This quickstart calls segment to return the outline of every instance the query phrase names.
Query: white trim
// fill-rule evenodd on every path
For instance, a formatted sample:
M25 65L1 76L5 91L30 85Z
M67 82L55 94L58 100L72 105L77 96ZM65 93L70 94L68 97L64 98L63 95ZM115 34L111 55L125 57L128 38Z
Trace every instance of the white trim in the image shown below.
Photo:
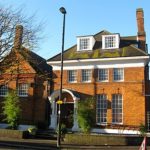
M92 70L90 69L82 69L81 72L81 82L84 83L90 83L92 80ZM85 81L83 81L83 77L84 79L83 75L83 71L86 71L84 70L88 71L87 70L90 71L90 79Z
M113 82L123 82L124 80L124 68L113 68ZM114 69L122 69L123 74L122 75L122 80L115 80L114 77L115 79L114 73Z
M95 40L93 36L86 36L82 37L77 37L77 51L81 52L80 51L82 52L83 51L89 50L93 50L93 47L95 43ZM85 49L81 49L80 41L82 40L86 40L87 38L88 42L87 45L88 43L88 47Z
M107 69L112 68L122 68L137 67L135 68L140 67L144 67L145 65L145 63L143 62L137 62L133 63L125 62L124 64L120 63L116 63L116 64L112 62L111 64L111 62L105 63L101 63L101 65L98 61L98 63L92 64L87 63L79 64L74 64L74 65L72 64L64 65L63 70L71 70L86 69L91 69L98 68L98 69L105 68L105 69L109 68ZM54 71L55 70L59 70L62 68L58 65L52 65Z
M86 69L103 68L118 68L135 67L143 67L147 64L148 64L150 56L141 56L139 57L130 57L116 58L112 58L96 59L89 59L83 60L85 59L77 60L64 61L64 65L63 69L65 70L69 70ZM53 70L59 70L61 69L61 65L60 61L55 61L51 62L46 62L53 67Z
M109 73L109 69L107 68L98 68L98 78L97 82L109 82ZM99 71L100 69L104 69L107 70L107 77L108 79L106 80L99 80L99 75L100 77Z
M96 124L99 125L107 125L108 117L107 113L108 111L108 95L106 94L97 94L96 96ZM105 100L107 105L105 109L106 109L106 116L107 117L101 116L101 112L98 117L98 110L102 109L103 110L104 110L104 106L103 109L100 104L100 103L97 102L100 102L101 100L105 101L103 100L105 99L100 99L99 96L106 96L106 99ZM102 117L103 119L106 118L106 122L100 122L102 121L98 122L97 120L100 119L100 121ZM98 103L99 105L99 106L98 108ZM104 113L103 112L103 114L104 114Z
M121 95L122 97L122 122L113 122L113 113L112 114L112 125L117 125L115 124L119 125L123 125L124 120L123 115L123 110L124 112L123 108L123 104L124 106L123 101L123 94L121 93L122 94L118 93L120 94L114 94L117 95ZM113 110L113 103L111 102L111 106L112 112ZM112 102L113 100L113 98L111 96L111 100ZM113 93L112 96L114 95Z
M93 128L91 131L91 132L96 133L102 133L103 134L107 133L112 134L124 134L127 135L125 134L130 135L134 135L139 134L141 133L137 130L133 130L121 129L101 129Z
M67 82L70 83L77 83L77 76L77 70L67 70ZM72 81L69 81L69 76L70 78L69 73L71 71L75 71L75 78L76 80Z
M50 124L49 128L56 129L57 127L57 105L55 99L56 101L55 97L56 99L59 95L60 90L58 90L60 89L56 90L49 96L48 97L49 100L51 104L51 107L52 113L50 114L51 118ZM81 98L76 97L73 92L67 89L62 89L62 93L66 93L65 92L70 94L72 96L73 100L73 102L65 102L69 104L74 104L74 108L73 112L74 110L73 119L73 124L72 131L78 131L79 126L78 128L77 115L77 106L78 100Z
M53 97L54 99L53 100L59 96L60 89L59 91L59 89L54 91L53 92L49 97L48 95L48 98L50 102L51 103L53 102L51 101ZM62 93L66 93L65 92L70 94L72 97L74 101L79 99L73 94L73 92L67 89L62 89Z
M112 49L119 48L120 38L119 39L119 34L114 34L110 35L102 35L102 49ZM115 46L113 47L114 46L110 47L106 47L106 38L108 38L109 37L113 37L113 43L114 41L114 36L115 38Z
M63 63L68 63L83 62L93 62L100 61L101 62L106 61L110 61L125 60L137 60L146 59L150 59L150 56L136 56L134 57L125 57L111 58L105 58L91 59L85 59L71 60L64 60ZM54 64L59 64L62 62L60 61L48 61L47 63L51 65Z

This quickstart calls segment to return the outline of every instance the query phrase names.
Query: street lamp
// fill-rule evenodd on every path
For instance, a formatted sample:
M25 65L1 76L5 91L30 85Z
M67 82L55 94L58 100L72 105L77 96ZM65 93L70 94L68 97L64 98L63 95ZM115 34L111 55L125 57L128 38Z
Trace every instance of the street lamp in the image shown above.
M61 69L60 84L60 89L59 100L58 107L59 105L58 112L58 130L57 143L57 147L60 147L61 142L60 138L61 140L61 111L60 107L61 103L60 101L62 101L62 86L63 72L63 57L64 47L64 43L65 29L65 19L66 11L64 7L62 7L59 9L60 11L63 15L63 25L62 40L62 45L61 60Z

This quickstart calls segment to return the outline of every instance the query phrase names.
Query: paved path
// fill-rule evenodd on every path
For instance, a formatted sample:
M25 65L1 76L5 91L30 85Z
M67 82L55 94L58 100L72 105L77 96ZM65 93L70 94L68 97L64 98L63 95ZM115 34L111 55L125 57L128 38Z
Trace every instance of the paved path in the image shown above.
M58 148L56 146L56 140L52 140L34 139L16 139L4 138L0 138L0 150L22 150L26 149L35 150L57 150ZM101 150L138 150L139 148L139 146L93 146L73 145L69 145L62 142L61 148L59 149L64 150L96 150L94 149ZM147 150L150 150L150 147L148 147Z

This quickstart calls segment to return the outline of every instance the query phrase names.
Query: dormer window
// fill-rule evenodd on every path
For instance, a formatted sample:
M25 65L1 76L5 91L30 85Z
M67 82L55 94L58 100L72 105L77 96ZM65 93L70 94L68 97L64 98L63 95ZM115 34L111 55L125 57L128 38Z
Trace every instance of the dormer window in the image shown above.
M120 41L119 34L116 34L112 35L102 35L102 49L112 49L119 48L119 43Z
M85 50L89 49L90 43L90 39L88 38L84 38L80 39L80 50Z
M77 51L91 50L93 50L93 47L95 43L95 40L93 36L85 36L87 37L83 36L85 37L77 37Z

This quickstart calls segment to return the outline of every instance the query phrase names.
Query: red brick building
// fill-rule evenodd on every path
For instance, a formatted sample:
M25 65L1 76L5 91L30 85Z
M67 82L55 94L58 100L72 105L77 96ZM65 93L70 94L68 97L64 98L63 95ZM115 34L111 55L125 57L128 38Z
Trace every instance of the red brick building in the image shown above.
M147 112L150 110L148 97L149 95L148 91L149 73L148 65L149 61L149 55L147 51L146 40L146 35L144 27L144 15L142 9L137 9L136 13L137 21L138 31L136 36L126 36L122 37L119 33L111 33L104 30L94 35L77 36L77 44L68 49L64 52L63 83L63 93L62 118L63 122L66 122L67 126L72 128L72 130L78 130L77 116L78 102L80 100L86 100L87 97L94 97L96 102L96 106L95 111L96 111L95 122L95 128L108 127L110 128L115 126L118 127L138 127L142 124L147 125ZM48 64L52 66L53 70L53 91L49 98L50 99L52 111L50 128L56 128L57 124L57 106L56 102L59 96L60 80L61 54L58 54L48 60ZM73 120L70 124L69 116L73 113Z
M16 28L16 33L14 42L14 46L9 54L0 64L0 73L1 71L0 78L0 112L2 112L2 102L7 93L10 89L17 90L20 101L22 112L21 124L35 124L48 122L49 116L49 104L47 96L50 91L49 86L52 69L48 64L47 66L46 60L41 57L35 53L31 51L30 51L22 46L22 39L23 27L19 25ZM2 114L0 122L2 122Z

